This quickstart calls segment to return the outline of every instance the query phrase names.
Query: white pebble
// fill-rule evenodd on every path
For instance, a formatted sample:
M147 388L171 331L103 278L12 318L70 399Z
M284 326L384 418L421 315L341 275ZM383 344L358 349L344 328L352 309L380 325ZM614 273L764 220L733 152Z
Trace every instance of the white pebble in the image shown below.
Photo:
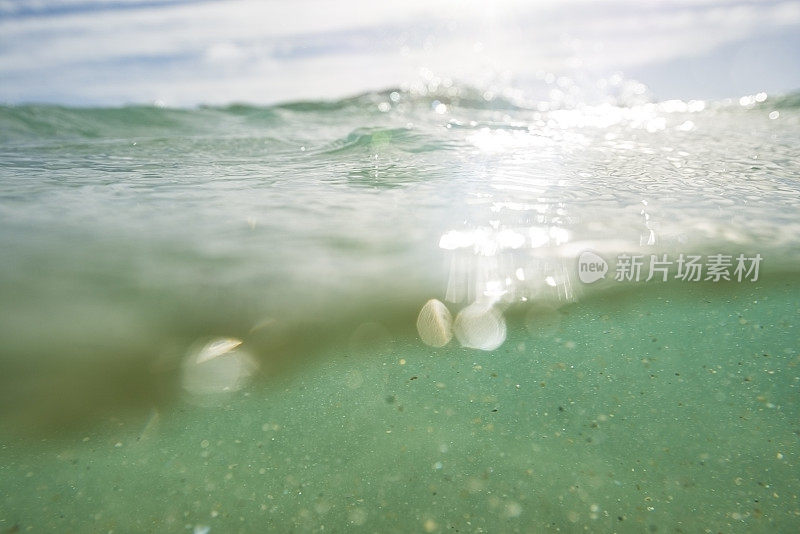
M220 338L207 343L198 353L196 357L196 363L199 364L206 362L231 351L243 343L242 341L234 338Z
M206 395L225 392L235 391L243 387L248 379L257 369L257 362L251 355L239 348L241 341L230 338L222 338L208 343L198 351L189 353L183 363L182 368L181 384L185 391L193 395Z
M505 320L502 314L490 304L476 302L464 308L457 316L454 325L455 335L461 345L465 347L489 351L496 349L505 341L507 332Z
M448 344L453 335L452 328L452 317L446 306L440 301L436 299L430 299L422 308L418 316L416 324L419 335L423 342L427 345L435 347L442 347Z

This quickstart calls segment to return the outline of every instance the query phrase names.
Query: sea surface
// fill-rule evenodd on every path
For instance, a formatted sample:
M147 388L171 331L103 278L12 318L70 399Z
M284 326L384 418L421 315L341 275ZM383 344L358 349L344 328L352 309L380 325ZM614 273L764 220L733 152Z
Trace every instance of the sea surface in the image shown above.
M507 88L469 86L438 79L333 101L293 102L271 106L71 108L36 104L0 108L0 531L125 532L797 532L800 526L800 96L759 94L723 101L651 101L642 86L616 78L590 99L578 98L570 80L551 78L546 98Z

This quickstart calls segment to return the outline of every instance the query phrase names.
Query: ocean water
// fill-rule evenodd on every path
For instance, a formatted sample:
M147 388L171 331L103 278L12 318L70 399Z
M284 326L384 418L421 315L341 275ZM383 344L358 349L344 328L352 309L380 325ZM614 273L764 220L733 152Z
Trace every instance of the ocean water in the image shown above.
M5 531L138 532L366 531L371 532L642 532L792 532L800 528L800 356L798 270L800 255L799 96L752 95L729 101L650 102L639 86L616 80L602 97L578 98L559 80L561 99L429 80L424 84L373 92L338 101L298 102L272 106L72 108L36 105L0 107L0 528Z

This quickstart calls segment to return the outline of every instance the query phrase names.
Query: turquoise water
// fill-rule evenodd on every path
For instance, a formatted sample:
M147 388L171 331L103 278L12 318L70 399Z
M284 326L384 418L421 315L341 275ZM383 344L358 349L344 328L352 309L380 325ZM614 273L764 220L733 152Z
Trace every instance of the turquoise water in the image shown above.
M800 134L797 96L755 96L724 102L648 102L622 95L579 106L449 85L373 92L340 101L291 103L269 107L76 109L45 106L0 107L0 437L0 528L11 531L324 531L697 531L793 531L800 525L798 454L798 280L800 186L796 167ZM677 257L730 255L732 280L676 280ZM614 280L622 254L671 258L667 282ZM605 280L581 282L577 261L588 250L609 264ZM737 256L762 258L759 271L738 282L733 270ZM442 302L435 321L418 328L418 313L431 298ZM428 346L432 338L450 342L442 348Z

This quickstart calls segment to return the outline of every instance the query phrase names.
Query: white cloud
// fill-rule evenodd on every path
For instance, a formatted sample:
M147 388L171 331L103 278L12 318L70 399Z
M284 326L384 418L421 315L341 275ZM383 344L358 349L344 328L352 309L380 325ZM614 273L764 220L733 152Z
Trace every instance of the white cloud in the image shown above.
M47 100L93 103L117 103L162 99L174 105L241 100L267 102L303 97L330 97L397 84L414 77L422 66L444 76L471 80L494 71L511 71L523 77L537 70L563 71L577 67L599 72L700 55L725 44L800 24L800 5L794 2L734 3L715 1L687 1L652 4L633 0L610 2L528 2L511 0L489 4L476 1L336 2L313 0L259 2L243 0L155 5L151 2L135 8L103 8L102 0L74 1L52 14L16 16L7 4L0 4L0 11L10 15L0 20L0 101ZM45 14L54 3L39 2L38 10ZM94 2L99 9L85 9ZM70 12L69 5L82 7Z

